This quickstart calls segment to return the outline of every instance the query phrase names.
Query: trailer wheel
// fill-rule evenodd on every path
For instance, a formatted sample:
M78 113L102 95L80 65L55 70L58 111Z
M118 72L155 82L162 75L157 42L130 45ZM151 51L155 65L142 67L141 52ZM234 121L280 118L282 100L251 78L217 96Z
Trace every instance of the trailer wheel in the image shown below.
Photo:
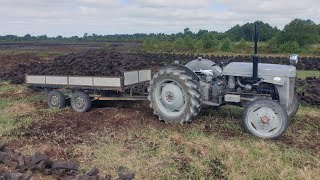
M49 108L54 109L61 109L65 108L65 98L63 93L59 91L55 90L54 90L47 92L46 100L48 104Z
M150 81L150 85L148 89L149 93L148 98L150 102L150 107L154 109L154 114L167 123L178 123L191 122L196 115L200 112L202 101L202 97L200 93L200 86L198 81L192 78L192 76L182 69L176 68L164 68L154 75L153 79Z
M298 97L297 99L296 95L294 95L292 104L289 108L288 113L289 118L293 118L296 114L298 110L300 105L299 102Z
M258 137L268 139L277 139L287 130L288 126L288 115L285 109L278 102L268 99L261 99L253 102L247 106L243 114L243 124L246 131Z
M91 106L91 100L88 94L84 92L80 91L77 91L73 93L71 99L71 105L74 111L79 112L86 112L90 110Z

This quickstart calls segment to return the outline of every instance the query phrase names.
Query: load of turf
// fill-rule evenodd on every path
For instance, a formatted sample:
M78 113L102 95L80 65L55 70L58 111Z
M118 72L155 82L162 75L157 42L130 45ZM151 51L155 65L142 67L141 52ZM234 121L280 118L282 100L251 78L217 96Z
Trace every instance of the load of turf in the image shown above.
M64 75L87 76L122 76L123 72L126 71L144 69L148 68L149 69L156 70L167 65L172 63L177 60L184 64L202 55L188 54L155 53L129 53L99 49L93 49L87 51L72 53L62 56L57 57L52 61L47 62L43 61L39 62L21 63L16 66L12 69L2 69L0 73L0 80L10 81L10 82L19 84L24 82L25 74L34 75ZM315 70L320 68L320 61L317 57L309 58L304 57L297 65L297 69ZM224 61L231 58L231 61L246 62L251 62L253 57L247 56L219 56L211 55L213 56L205 55L203 58L218 62ZM288 64L288 58L282 57L260 57L260 62L265 63Z
M87 76L110 76L115 77L122 76L124 71L147 69L151 69L155 71L172 63L177 60L184 64L196 58L201 55L187 54L152 53L128 53L99 49L92 49L92 50L74 53L69 54L57 57L52 61L47 62L43 61L42 62L32 61L28 63L22 63L11 69L3 69L0 73L0 80L9 81L13 83L19 84L24 82L26 74L33 75L54 75ZM298 80L297 86L298 98L303 102L315 105L320 105L319 92L320 82L319 78L308 78L305 80ZM297 69L306 69L311 70L320 68L320 60L316 58L304 58L297 66ZM207 56L209 55L203 57L218 62L226 60L224 59L232 58L231 61L247 62L252 60L250 56ZM259 62L266 63L288 64L287 58L279 57L261 57Z
M52 61L48 63L41 63L20 64L14 69L9 72L0 75L0 79L10 81L13 83L23 83L25 74L34 75L58 75L91 76L122 76L123 72L126 71L142 69L147 68L147 64L139 55L121 53L102 50L90 50L88 51L68 54L63 56L59 56Z
M313 105L320 105L320 78L312 77L308 77L304 80L300 79L297 80L297 92L298 97L302 102Z

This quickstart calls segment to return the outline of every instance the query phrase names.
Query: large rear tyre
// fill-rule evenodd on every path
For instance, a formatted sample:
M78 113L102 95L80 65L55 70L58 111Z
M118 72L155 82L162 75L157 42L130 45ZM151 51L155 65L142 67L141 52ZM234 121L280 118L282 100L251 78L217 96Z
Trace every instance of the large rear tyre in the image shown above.
M283 133L287 130L288 126L288 115L285 109L278 102L268 99L261 99L253 102L247 106L243 114L243 125L246 131L258 137L266 139L276 139L282 136Z
M296 94L293 98L293 100L292 104L289 108L288 113L289 118L293 118L296 114L299 109L300 106L298 98L297 99Z
M49 108L54 109L61 109L65 108L65 98L63 93L59 91L55 90L53 90L48 92L47 91L46 99L47 103L49 107Z
M167 123L178 123L191 122L194 118L200 112L201 108L202 98L200 92L200 86L198 81L192 78L192 76L182 69L176 68L165 68L156 73L153 78L150 82L149 90L149 94L148 98L150 102L150 107L154 109L154 114Z
M74 111L79 112L85 112L89 111L92 105L91 100L88 94L84 92L80 91L77 91L73 93L71 99L71 105Z

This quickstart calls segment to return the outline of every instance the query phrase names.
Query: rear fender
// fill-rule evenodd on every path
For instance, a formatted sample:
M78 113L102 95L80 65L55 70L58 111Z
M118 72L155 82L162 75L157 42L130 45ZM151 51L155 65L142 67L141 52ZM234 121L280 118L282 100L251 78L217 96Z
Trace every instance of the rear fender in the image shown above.
M191 76L192 76L193 79L198 81L199 82L200 80L196 73L192 71L192 70L187 67L183 65L177 64L172 64L174 65L170 65L163 68L160 70L172 69L176 69L185 71L185 72Z

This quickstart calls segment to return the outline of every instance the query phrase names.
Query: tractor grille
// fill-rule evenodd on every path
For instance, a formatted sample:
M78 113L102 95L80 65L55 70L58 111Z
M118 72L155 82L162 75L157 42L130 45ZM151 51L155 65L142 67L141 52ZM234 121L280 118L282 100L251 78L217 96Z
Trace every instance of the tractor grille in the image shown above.
M289 81L289 103L291 106L293 99L293 98L295 94L295 86L296 78L290 78Z

